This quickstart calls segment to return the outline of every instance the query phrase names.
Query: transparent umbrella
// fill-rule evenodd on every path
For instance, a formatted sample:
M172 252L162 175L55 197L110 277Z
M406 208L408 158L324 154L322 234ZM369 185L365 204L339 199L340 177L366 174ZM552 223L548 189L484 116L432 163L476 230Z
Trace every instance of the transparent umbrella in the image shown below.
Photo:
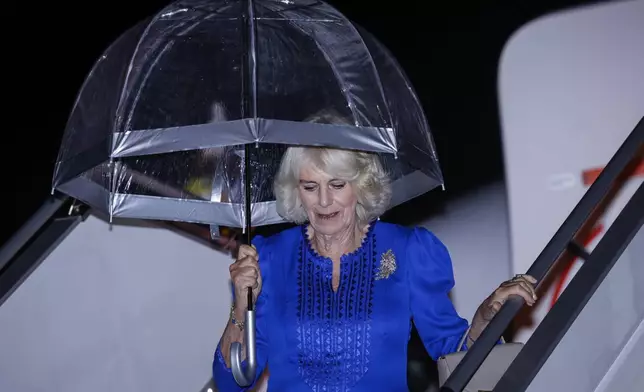
M106 50L92 69L80 91L67 124L54 173L53 188L86 203L112 217L165 220L244 228L284 222L276 212L272 184L284 150L290 145L326 146L378 153L394 184L392 207L444 184L426 118L410 83L391 54L374 37L324 2L307 0L190 0L174 2L124 34ZM246 385L254 378L254 336L248 336L249 365L245 374L233 355L234 373L239 384ZM245 330L253 335L252 321Z

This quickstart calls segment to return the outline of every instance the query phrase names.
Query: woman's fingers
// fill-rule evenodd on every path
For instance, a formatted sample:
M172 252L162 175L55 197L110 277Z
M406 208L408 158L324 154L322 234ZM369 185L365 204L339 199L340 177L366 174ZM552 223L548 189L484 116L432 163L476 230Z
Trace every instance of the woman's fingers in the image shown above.
M526 275L517 275L510 280L503 282L493 294L493 301L497 301L503 303L512 295L517 295L522 297L528 305L533 305L537 299L536 290L533 284L537 282L532 276Z
M237 260L240 260L246 257L252 257L257 260L258 259L258 255L256 250L254 246L251 246L243 244L242 246L241 244L238 251Z

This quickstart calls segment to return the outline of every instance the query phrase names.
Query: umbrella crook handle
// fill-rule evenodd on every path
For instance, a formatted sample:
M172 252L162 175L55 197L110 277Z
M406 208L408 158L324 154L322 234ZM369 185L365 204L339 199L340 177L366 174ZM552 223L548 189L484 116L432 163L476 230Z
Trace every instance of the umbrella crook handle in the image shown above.
M254 382L256 375L257 363L255 333L255 312L253 308L252 293L252 288L248 287L248 308L245 315L245 330L244 328L245 338L247 365L245 371L242 367L242 344L234 341L231 345L231 368L233 376L237 384L242 387L250 386Z

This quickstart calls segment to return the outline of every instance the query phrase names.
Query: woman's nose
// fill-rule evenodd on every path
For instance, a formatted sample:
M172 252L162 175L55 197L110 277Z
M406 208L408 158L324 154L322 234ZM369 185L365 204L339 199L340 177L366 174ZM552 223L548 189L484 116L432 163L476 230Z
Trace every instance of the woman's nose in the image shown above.
M321 188L320 191L320 204L322 207L326 207L330 205L330 200L331 198L329 197L328 190L324 188Z

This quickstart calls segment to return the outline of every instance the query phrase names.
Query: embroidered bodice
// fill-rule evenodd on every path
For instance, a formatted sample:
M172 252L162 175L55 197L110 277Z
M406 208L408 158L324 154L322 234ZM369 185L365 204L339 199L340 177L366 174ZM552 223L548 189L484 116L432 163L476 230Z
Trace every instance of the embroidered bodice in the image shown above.
M303 227L291 229L269 238L256 237L255 244L258 250L263 281L263 289L256 304L259 375L266 364L270 367L269 391L304 391L327 392L364 391L406 391L407 342L413 317L427 350L434 358L455 351L460 338L467 328L467 322L457 315L447 295L454 284L451 263L447 250L439 240L425 229L410 229L377 221L369 229L360 247L341 259L339 288L334 293L332 285L332 261L315 253ZM218 348L213 367L213 374L220 391L240 391L225 364Z
M373 297L374 273L377 266L374 262L377 258L372 225L360 247L350 254L341 257L340 280L337 291L333 292L332 281L332 260L319 255L312 247L303 226L297 266L298 297L297 310L298 369L303 379L315 392L330 391L345 391L355 384L366 372L368 368L371 337L371 318Z

